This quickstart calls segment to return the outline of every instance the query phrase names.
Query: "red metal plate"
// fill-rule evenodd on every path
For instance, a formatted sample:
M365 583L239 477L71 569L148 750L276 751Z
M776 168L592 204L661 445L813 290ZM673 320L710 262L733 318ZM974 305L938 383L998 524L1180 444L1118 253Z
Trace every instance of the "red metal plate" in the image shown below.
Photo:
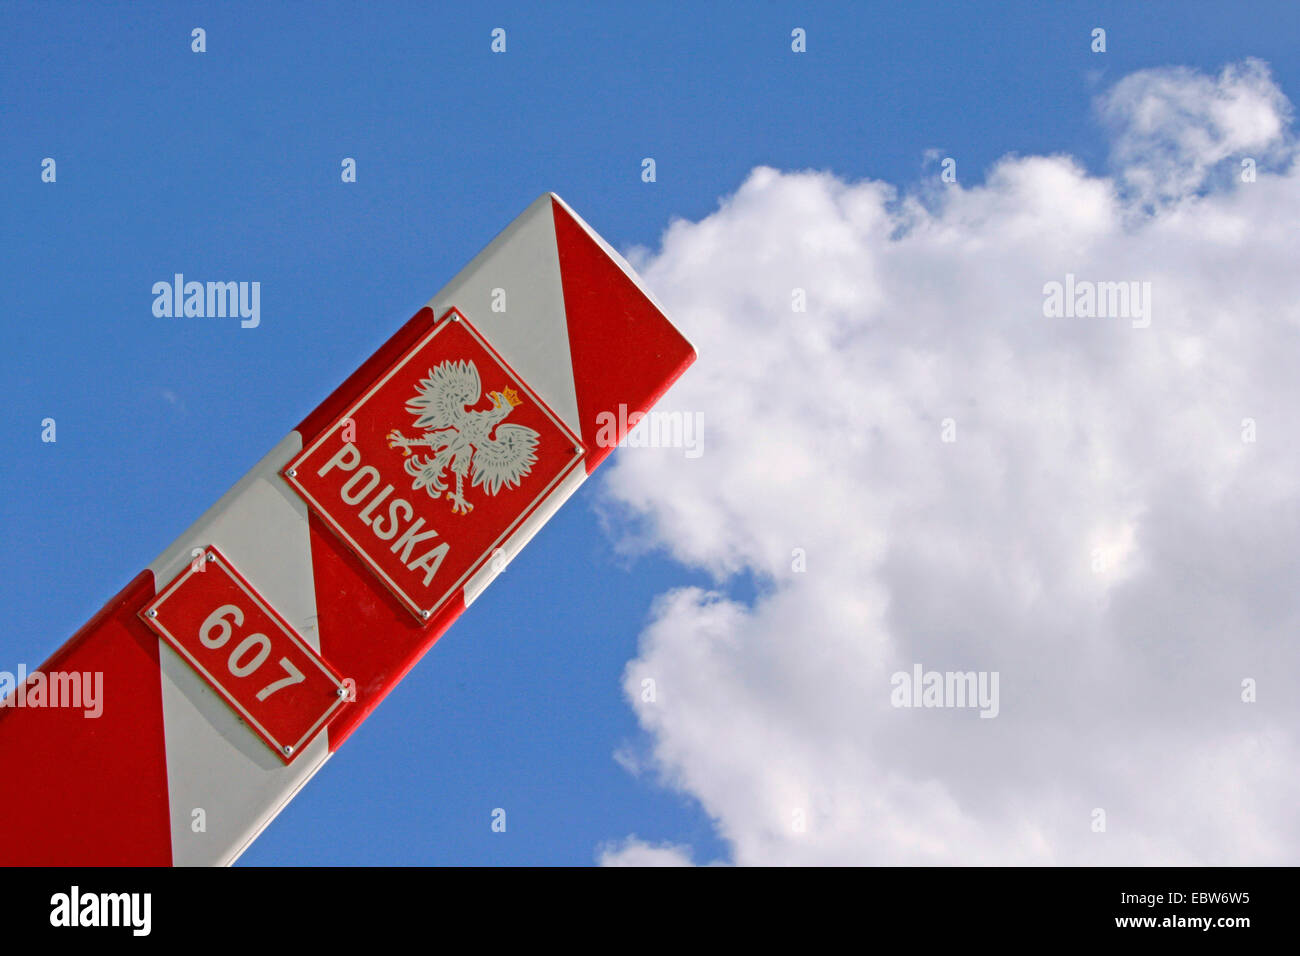
M285 468L282 476L416 618L427 621L491 558L492 554L583 458L583 444L456 309L452 309Z
M146 624L182 656L287 765L345 704L347 694L342 678L271 607L216 548L211 546L138 614Z

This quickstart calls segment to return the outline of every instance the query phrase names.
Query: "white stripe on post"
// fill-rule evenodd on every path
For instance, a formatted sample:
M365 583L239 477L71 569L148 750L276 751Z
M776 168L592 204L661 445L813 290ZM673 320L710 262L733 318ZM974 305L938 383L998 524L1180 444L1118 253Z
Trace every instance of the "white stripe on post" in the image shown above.
M173 859L174 865L223 865L232 863L328 757L328 734L321 732L291 764L286 767L177 653L160 640L160 658ZM320 650L307 507L276 472L303 448L300 434L291 432L163 554L150 565L160 592L192 562L192 549L213 544L314 650ZM195 810L202 809L206 832L195 832Z
M547 193L534 202L427 303L437 319L450 307L458 308L575 435L581 435L559 261L551 193ZM493 289L506 292L506 312L492 312Z

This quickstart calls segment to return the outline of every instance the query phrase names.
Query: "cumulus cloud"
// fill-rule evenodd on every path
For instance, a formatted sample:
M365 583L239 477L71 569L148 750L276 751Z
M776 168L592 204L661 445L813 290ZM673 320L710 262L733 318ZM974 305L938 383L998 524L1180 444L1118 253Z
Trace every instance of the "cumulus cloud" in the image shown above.
M1293 864L1300 862L1299 724L1300 478L1300 308L1293 255L1300 214L1289 104L1261 64L1250 60L1210 77L1177 68L1127 77L1100 101L1117 167L1098 177L1065 156L1007 157L979 185L904 196L882 182L846 182L829 173L757 170L704 221L675 221L638 267L701 353L666 405L704 415L705 454L692 459L673 449L629 448L617 455L602 488L629 547L656 547L713 576L713 589L685 588L660 596L624 679L644 734L635 763L701 803L736 864L834 863ZM998 716L982 720L977 709L893 707L891 676L923 669L1000 674ZM1045 316L1045 288L1066 283L1150 283L1150 326L1121 315ZM635 839L601 853L603 862L688 861L690 847L654 848ZM1251 184L1208 174L1246 150L1269 159ZM1257 681L1257 702L1243 702L1245 680Z
M690 851L688 847L670 844L655 845L631 836L621 843L605 845L598 850L597 859L601 866L650 867L678 867L691 865Z
M1266 64L1254 58L1226 66L1216 79L1185 68L1140 71L1124 79L1098 102L1100 114L1114 133L1112 155L1123 181L1146 200L1173 200L1199 189L1215 168L1232 159L1236 168L1243 158L1272 163L1290 157L1290 138L1284 135L1291 119L1290 103L1272 79Z

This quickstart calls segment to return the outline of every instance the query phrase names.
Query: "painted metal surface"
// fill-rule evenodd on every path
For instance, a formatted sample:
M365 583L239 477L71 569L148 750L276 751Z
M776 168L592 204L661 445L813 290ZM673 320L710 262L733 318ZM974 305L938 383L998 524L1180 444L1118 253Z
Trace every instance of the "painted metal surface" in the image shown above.
M647 411L694 360L694 349L667 319L630 267L557 196L541 196L50 659L39 673L101 672L106 704L98 719L67 708L0 706L0 758L22 784L0 790L0 863L208 865L231 864L622 439L628 418ZM390 484L413 504L417 495L439 534L460 534L468 555L445 589L441 564L430 579L430 592L400 594L380 573L387 553L338 533L347 515L286 475L295 464L319 467L340 452L342 420L367 421L367 394L406 357L419 355L420 377L399 383L392 406L365 426L424 438L406 404L418 409L419 382L444 362L469 360L471 348L424 357L421 346L456 313L477 339L481 395L458 412L493 412L493 430L512 423L536 432L541 453L525 475L503 455L475 486L474 443L456 496L472 509L446 497L455 488L456 468L435 468L418 489L400 444L376 446L370 455L386 456L375 495ZM279 622L343 680L350 697L286 764L220 691L139 615L203 550L216 549ZM403 567L421 586L433 557L420 569L415 542ZM419 458L437 456L438 445L422 445ZM614 435L603 425L612 415L619 424ZM465 534L477 514L479 535Z

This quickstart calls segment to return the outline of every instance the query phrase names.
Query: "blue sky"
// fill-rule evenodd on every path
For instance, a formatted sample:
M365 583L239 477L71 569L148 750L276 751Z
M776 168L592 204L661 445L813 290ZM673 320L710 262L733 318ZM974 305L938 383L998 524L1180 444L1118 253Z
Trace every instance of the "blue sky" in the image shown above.
M4 222L3 479L0 587L11 625L0 634L0 668L38 664L165 547L538 194L554 189L616 247L654 246L673 217L703 218L759 164L911 185L934 173L925 151L956 157L961 181L975 182L1005 153L1069 153L1101 171L1107 149L1090 109L1097 93L1136 69L1177 64L1209 71L1249 55L1267 60L1281 89L1300 91L1300 7L1293 3L1020 3L601 5L4 3L0 5L0 221ZM645 745L619 683L658 593L707 578L664 557L620 558L595 509L603 485L598 473L421 663L242 859L245 864L591 864L600 843L628 836L692 844L700 860L727 853L700 805L616 764L614 750ZM150 287L174 273L261 281L262 326L250 331L227 319L155 319ZM339 183L342 157L357 158L358 182ZM507 29L507 54L488 51L493 27ZM39 162L55 156L59 182L42 184ZM808 53L790 52L791 28L807 29ZM1107 29L1107 53L1089 52L1089 31ZM58 444L40 442L40 421L58 420ZM492 808L508 809L508 833L490 831ZM190 29L207 30L207 53L190 52ZM655 158L658 182L642 183L640 163Z

